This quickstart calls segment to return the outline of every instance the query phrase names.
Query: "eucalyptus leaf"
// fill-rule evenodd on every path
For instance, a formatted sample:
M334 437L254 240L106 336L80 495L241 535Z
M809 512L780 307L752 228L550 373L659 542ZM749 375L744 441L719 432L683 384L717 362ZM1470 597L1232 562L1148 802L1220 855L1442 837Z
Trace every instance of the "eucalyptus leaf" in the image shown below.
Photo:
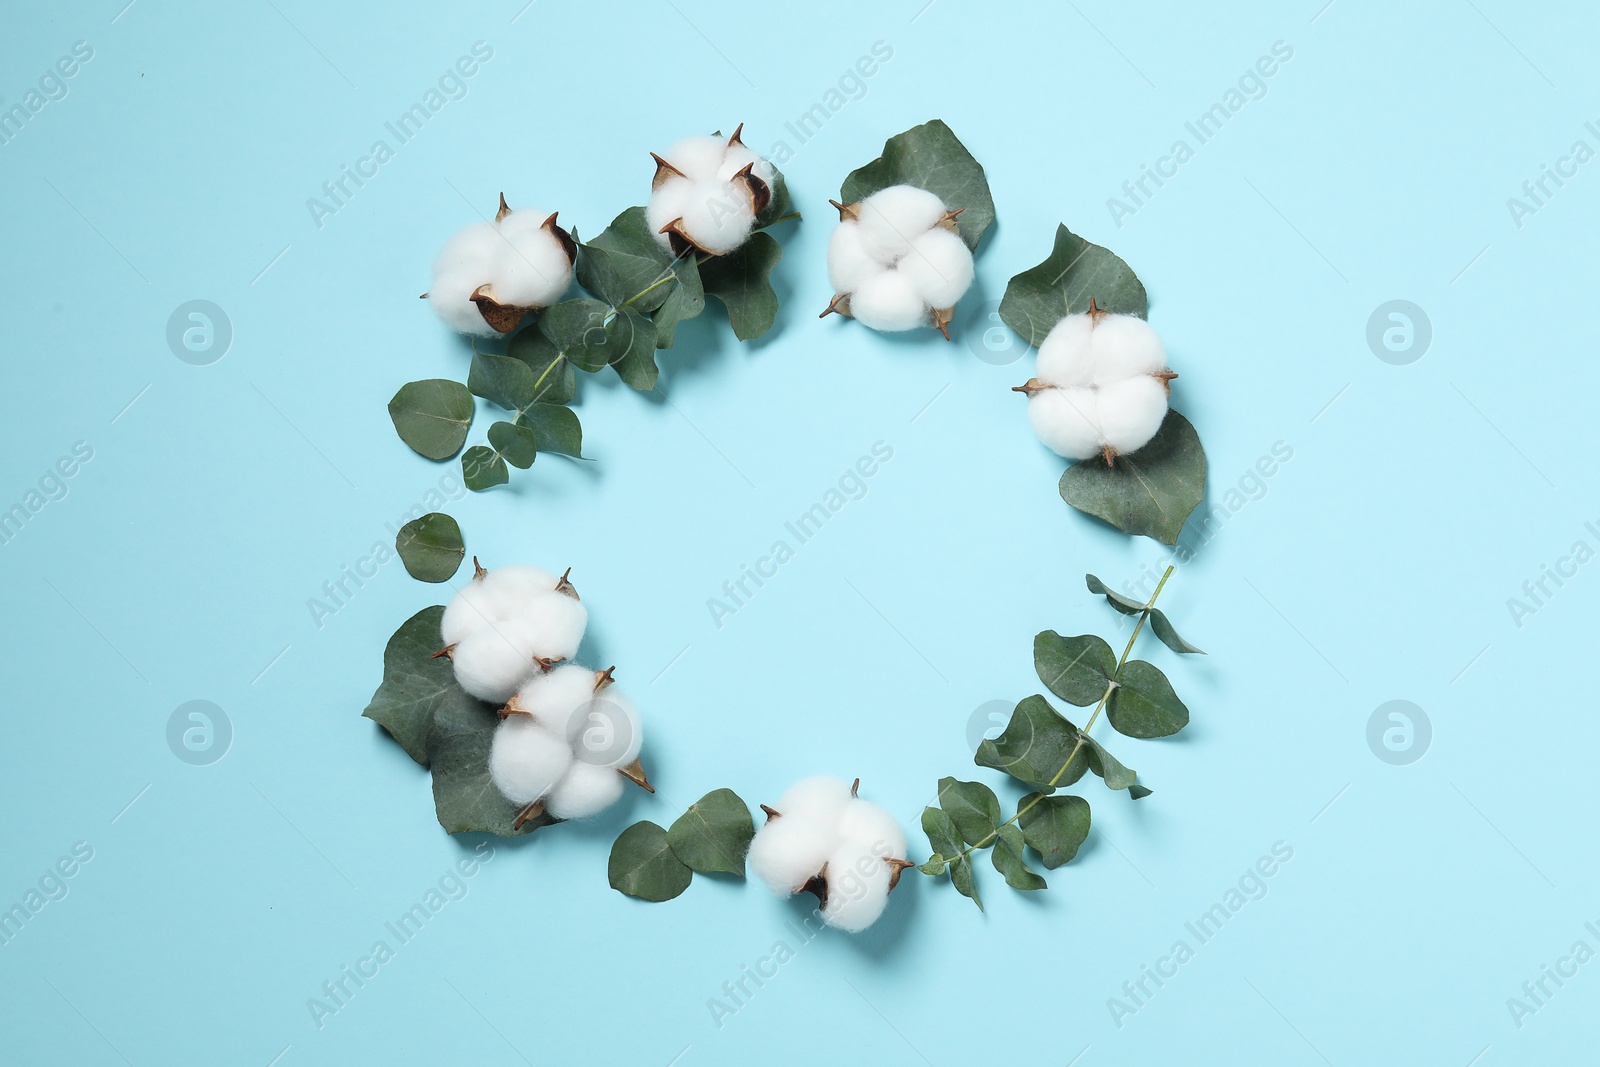
M654 822L641 821L626 828L613 844L608 863L608 879L612 888L627 895L654 902L669 900L681 894L691 883L693 872L674 852L669 843L668 832Z
M520 359L490 353L474 352L467 383L468 389L475 395L481 397L502 408L515 411L533 402L535 375L529 364ZM522 331L537 336L536 331Z
M561 353L577 367L590 372L598 371L607 365L609 348L606 328L612 310L605 302L585 297L577 297L552 305L541 314L537 327Z
M775 165L768 161L772 176L768 183L771 195L768 204L755 218L754 229L759 231L776 224L781 219L792 212L792 199L784 176Z
M577 415L569 408L556 404L536 403L524 411L517 422L533 431L539 451L581 458L582 438L581 426Z
M1138 799L1150 795L1151 791L1138 783L1136 773L1124 765L1095 740L1082 734L1084 741L1084 749L1087 754L1090 770L1104 781L1106 786L1115 791L1127 790L1132 799Z
M1024 861L1023 850L1025 841L1023 831L1014 824L1008 824L1000 829L991 856L992 863L1014 890L1033 891L1047 888L1046 880L1029 868Z
M396 549L407 571L413 578L430 583L443 583L455 574L464 557L464 545L459 525L452 516L434 511L405 524L397 534Z
M1135 660L1124 664L1117 674L1117 687L1113 692L1107 708L1107 716L1114 729L1127 736L1142 738L1155 738L1174 734L1189 723L1189 711L1175 693L1163 672L1147 661Z
M508 801L490 779L489 758L494 733L499 721L496 712L485 703L468 698L441 702L435 711L428 738L428 753L437 818L450 834L478 831L504 836L519 836L554 820L542 814L516 828L522 806ZM437 661L450 670L447 659Z
M1116 610L1125 615L1137 615L1143 613L1146 609L1146 605L1122 595L1112 590L1093 574L1086 574L1086 583L1089 590L1093 593L1103 595L1109 604Z
M1080 731L1057 712L1043 696L1034 695L1018 703L1007 725L999 737L982 741L975 756L976 764L1003 771L1024 784L1045 791L1073 784L1082 777L1089 765L1088 755L1081 746L1074 752Z
M441 647L440 624L445 607L441 605L423 608L400 626L389 639L385 648L382 681L362 715L383 727L416 762L424 766L428 765L427 742L435 712L446 704L474 705L479 703L463 691L456 682L450 661L444 657L432 658Z
M1072 860L1087 837L1091 823L1090 806L1084 798L1074 795L1045 796L1034 792L1024 797L1018 803L1019 823L1024 840L1039 854L1044 868L1053 870Z
M508 482L509 474L505 460L495 449L482 445L476 445L466 451L462 456L463 481L469 490L481 491Z
M432 379L412 382L402 386L388 404L388 410L397 432L406 444L421 455L434 460L449 459L457 453L465 441L474 411L472 396L467 387L460 383L444 379Z
M949 814L939 808L930 806L925 808L921 820L923 828L936 854L946 860L946 869L956 889L971 899L982 909L982 903L977 890L970 860L964 856L964 845Z
M939 805L949 816L957 831L968 845L978 846L990 840L1001 821L1001 809L997 797L988 786L977 782L962 782L950 776L939 780L938 791Z
M722 788L706 794L677 819L667 831L667 840L675 856L692 870L703 873L722 872L744 877L745 855L755 830L750 811L744 801L730 789Z
M658 309L671 293L671 284L657 284L672 277L679 260L651 234L644 207L631 207L619 214L605 230L592 241L581 246L576 271L579 284L614 307L628 302L639 311L648 313Z
M491 425L487 435L490 443L496 453L511 465L521 469L529 468L536 459L537 445L535 432L527 426L515 423L500 421Z
M740 340L750 340L765 334L774 324L778 308L777 295L770 282L771 273L781 259L782 251L777 241L766 233L753 233L742 247L727 255L709 258L700 264L700 272L705 292L718 298L726 306L733 331Z
M1129 455L1118 456L1110 468L1101 460L1084 460L1069 466L1060 479L1060 495L1070 506L1107 521L1125 533L1146 535L1168 545L1175 545L1185 522L1203 497L1206 465L1205 454L1191 423L1175 410L1169 410L1158 434L1142 448Z
M652 317L656 332L656 347L663 349L672 347L678 325L701 314L705 308L705 294L699 267L693 254L677 261L673 269L677 282Z
M655 388L659 371L655 360L656 342L656 329L651 320L631 307L621 307L607 327L607 360L626 384L637 391L648 392Z
M535 329L519 331L508 344L509 356L526 364L533 372L532 388L525 397L520 396L515 408L520 409L532 402L540 402L565 405L572 402L576 393L576 376L573 366L544 334Z
M1152 631L1172 651L1185 654L1205 654L1202 650L1184 640L1178 633L1164 612L1119 594L1112 590L1093 574L1087 574L1086 579L1087 588L1093 593L1103 595L1112 607L1123 614L1132 616L1147 613Z
M907 184L933 192L951 209L963 209L955 220L961 237L972 250L995 217L993 199L982 167L943 121L935 119L889 138L880 157L848 175L841 188L841 202L851 205L889 186Z
M935 853L929 859L918 865L918 870L927 875L937 876L946 872L949 861L942 855Z
M1053 693L1072 704L1084 706L1098 703L1104 695L1110 679L1115 670L1116 657L1109 645L1095 634L1063 637L1053 630L1037 633L1034 642L1034 665L1039 678Z
M1051 254L1045 261L1014 276L1009 282L998 310L1003 322L1034 347L1038 347L1048 333L1064 316L1089 311L1091 298L1101 310L1147 317L1148 301L1144 286L1125 262L1108 250L1074 234L1064 225L1059 225Z

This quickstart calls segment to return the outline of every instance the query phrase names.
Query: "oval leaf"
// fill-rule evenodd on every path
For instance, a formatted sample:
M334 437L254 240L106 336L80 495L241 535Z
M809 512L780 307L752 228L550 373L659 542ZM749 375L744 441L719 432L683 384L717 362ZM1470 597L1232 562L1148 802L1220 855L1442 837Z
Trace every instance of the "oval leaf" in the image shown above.
M1137 660L1125 663L1118 673L1116 690L1112 693L1106 714L1114 729L1126 736L1148 738L1168 736L1180 730L1189 723L1189 711L1173 690L1164 673L1148 662Z
M944 121L935 119L889 138L880 157L848 175L841 188L841 203L853 204L880 190L894 185L908 184L933 192L951 209L963 209L956 219L957 229L969 248L975 249L982 235L995 218L993 201L984 170Z
M476 445L466 451L462 457L463 479L467 487L474 491L481 491L508 482L509 474L505 460L498 451L483 445Z
M566 455L581 459L582 437L581 425L577 416L570 408L555 404L538 403L524 411L517 422L531 429L534 433L539 451Z
M921 867L927 873L937 873L927 869L932 866L948 873L957 890L974 901L982 909L970 861L963 855L964 847L950 815L938 807L927 806L922 816L922 826L937 856L946 861L935 865L932 858Z
M407 523L401 529L396 539L396 549L406 569L411 576L424 582L437 583L446 581L456 573L464 556L464 545L459 525L455 519L447 514L434 512Z
M464 384L444 379L433 379L408 383L400 388L388 405L388 410L400 438L416 452L430 459L445 460L455 455L464 443L473 417L473 397Z
M486 832L502 836L519 836L554 821L544 813L517 826L522 807L507 800L490 779L489 758L493 736L499 720L495 710L455 688L462 698L442 701L435 710L427 742L436 812L439 822L449 833ZM449 671L448 660L437 660Z
M1024 834L1015 824L1002 827L999 832L990 858L994 866L1005 878L1008 885L1017 890L1032 891L1048 888L1046 881L1026 865L1023 854Z
M504 458L507 463L520 469L526 469L534 463L537 453L535 432L525 425L501 421L493 424L486 435L496 454Z
M669 900L681 894L692 881L693 871L675 855L669 844L667 831L649 820L633 824L621 833L613 844L608 864L608 876L611 887L627 895L654 902Z
M1185 522L1203 497L1206 466L1205 455L1193 426L1176 410L1169 410L1159 432L1147 445L1130 455L1118 456L1111 467L1096 459L1075 463L1063 473L1059 486L1060 495L1070 506L1106 521L1126 533L1149 536L1167 545L1175 545Z
M1039 633L1034 640L1034 663L1039 679L1056 695L1079 707L1098 703L1104 695L1116 664L1115 654L1104 640L1094 635L1083 635L1067 638L1052 630Z
M705 293L718 298L726 307L733 332L742 341L754 339L766 333L774 324L778 308L778 298L770 282L770 275L783 255L777 240L765 233L754 233L742 247L727 255L708 259L700 267Z
M722 788L706 794L673 823L667 832L667 840L677 858L694 871L705 873L719 872L745 876L745 855L755 830L748 806L731 789Z
M1072 754L1080 731L1055 710L1044 697L1035 695L1018 703L1007 726L998 738L984 740L979 747L974 760L979 765L1001 770L1024 784L1043 790L1070 785L1079 780L1088 768L1088 755L1082 748Z
M437 605L422 609L400 626L385 645L382 681L362 715L383 727L418 764L428 766L428 737L436 709L447 703L478 703L457 686L450 661L444 657L432 658L441 646L440 627L444 606Z
M939 805L949 816L957 831L968 844L975 846L990 839L1002 820L999 801L993 791L983 783L958 781L951 776L939 780L938 791Z
M1019 823L1024 841L1038 853L1046 869L1056 869L1073 859L1089 833L1091 823L1090 806L1084 798L1073 795L1045 796L1035 793L1019 800Z
M508 346L509 357L525 363L532 372L532 387L526 396L516 394L519 400L514 409L520 410L534 402L569 404L574 399L576 391L576 376L571 362L561 355L550 339L537 330L523 330L514 336Z
M1011 278L998 309L1003 322L1036 348L1056 323L1069 314L1087 312L1092 298L1102 310L1146 317L1148 303L1144 286L1124 261L1108 250L1074 234L1063 225L1059 225L1051 254L1045 261Z

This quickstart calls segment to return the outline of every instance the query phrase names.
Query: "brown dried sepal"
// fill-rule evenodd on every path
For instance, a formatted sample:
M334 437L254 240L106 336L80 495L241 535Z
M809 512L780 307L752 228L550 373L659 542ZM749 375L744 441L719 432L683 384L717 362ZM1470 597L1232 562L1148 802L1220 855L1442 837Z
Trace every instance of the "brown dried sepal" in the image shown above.
M510 214L511 210L506 202L503 191L499 195L499 205L495 219L496 223L502 222L506 216Z
M740 182L749 194L752 215L758 216L771 202L772 193L769 184L753 174L754 162L750 162L733 175L730 182Z
M891 869L888 891L893 891L899 883L902 874L905 870L917 866L912 861L894 858L885 858L884 861Z
M613 684L614 678L615 667L611 666L602 671L600 670L595 671L595 678L593 686L593 691L598 692Z
M515 330L525 316L536 309L531 307L523 307L503 304L494 299L488 292L490 287L487 283L475 289L470 298L477 306L486 323L498 333L507 334Z
M828 202L839 212L839 222L858 221L860 216L861 206L859 202L847 205L831 199Z
M947 211L935 224L936 226L947 230L953 233L959 234L959 229L956 219L965 209L964 207Z
M781 817L782 813L771 807L765 804L760 804L759 807L766 815L766 821L770 822L775 819Z
M941 333L947 341L951 340L949 328L954 316L954 307L939 309L932 309L932 323Z
M819 314L818 318L824 318L828 315L836 313L847 318L851 317L849 294L836 294L825 309Z
M665 224L658 232L667 235L670 248L676 257L681 258L693 252L698 252L708 256L714 254L698 244L688 235L683 226L683 219L680 217Z
M637 758L623 768L618 768L618 772L630 781L651 793L655 793L655 789L648 781L641 759Z
M539 817L544 814L544 806L542 800L536 800L520 810L513 822L513 830L519 830L528 822Z
M1011 391L1024 393L1030 397L1037 393L1053 387L1035 377L1030 379L1022 385L1016 387L1012 387Z
M569 566L557 580L555 591L576 600L581 600L575 587L569 580L571 569Z
M571 233L556 223L558 212L554 212L542 223L541 228L549 232L554 239L560 244L570 265L575 264L577 256L577 244Z
M667 181L675 177L687 177L684 173L657 153L651 152L651 156L657 166L652 179L652 189L658 188Z
M504 720L512 716L520 716L533 717L531 712L522 707L516 694L503 706L496 711L499 719Z
M806 881L801 887L799 891L811 893L816 896L820 907L826 907L828 892L827 867L825 863L821 871Z

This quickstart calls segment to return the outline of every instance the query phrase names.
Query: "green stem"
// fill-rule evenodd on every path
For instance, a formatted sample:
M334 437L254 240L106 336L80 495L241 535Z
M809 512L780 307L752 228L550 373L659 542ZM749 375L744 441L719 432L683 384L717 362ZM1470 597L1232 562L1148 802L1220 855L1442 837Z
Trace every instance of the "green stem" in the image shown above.
M624 301L618 307L627 307L656 289L670 281L676 280L676 272L669 271L645 289Z
M1118 661L1116 669L1090 718L1086 723L1066 760L1048 783L1047 788L1054 789L1079 754L1092 728L1116 687L1115 677L1126 662L1163 588L1176 567L1169 565L1140 614L1139 619ZM978 843L968 847L954 860L964 860L976 849L987 846L997 838L1000 830L1014 823L1044 799L1045 793L1041 790L1036 797Z

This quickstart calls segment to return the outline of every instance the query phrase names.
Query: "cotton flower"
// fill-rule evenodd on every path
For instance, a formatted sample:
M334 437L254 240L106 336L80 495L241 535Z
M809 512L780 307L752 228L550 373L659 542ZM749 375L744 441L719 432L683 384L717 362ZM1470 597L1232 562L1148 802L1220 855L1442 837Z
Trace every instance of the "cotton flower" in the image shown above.
M530 716L514 715L506 718L497 726L492 742L489 766L491 781L510 802L526 805L545 797L574 764L571 749L563 737Z
M1104 312L1091 301L1089 312L1065 316L1049 332L1039 347L1035 377L1014 390L1028 394L1028 419L1039 440L1062 457L1080 460L1101 454L1109 466L1117 456L1135 452L1154 438L1166 416L1171 379L1178 376L1166 369L1166 351L1154 329L1141 317Z
M836 295L822 315L838 312L879 331L896 332L933 324L947 337L954 306L970 287L974 274L971 252L959 234L955 220L961 209L950 210L934 193L908 184L884 188L854 205L834 204L840 214L840 223L830 238L828 253L829 278Z
M539 567L509 566L487 571L474 560L475 576L447 605L441 620L442 653L450 657L458 684L476 698L504 705L546 665L570 658L577 650L586 627L587 611L565 574L559 578Z
M772 166L741 142L742 124L727 141L717 136L690 137L674 145L664 156L652 154L656 164L651 198L646 208L646 222L659 243L679 257L695 250L710 255L725 255L738 249L749 237L756 217L771 203Z
M556 224L556 215L529 209L509 210L503 197L495 221L472 223L449 238L433 265L433 282L426 296L435 312L448 325L464 334L491 336L512 332L528 312L557 302L570 285L577 248L572 236Z
M800 780L781 796L778 808L763 806L769 818L752 838L747 861L753 873L778 895L789 895L804 889L818 895L824 922L849 932L860 932L878 919L903 870L913 864L902 858L908 849L905 835L888 811L857 796L859 781L851 786L836 778L821 776Z

